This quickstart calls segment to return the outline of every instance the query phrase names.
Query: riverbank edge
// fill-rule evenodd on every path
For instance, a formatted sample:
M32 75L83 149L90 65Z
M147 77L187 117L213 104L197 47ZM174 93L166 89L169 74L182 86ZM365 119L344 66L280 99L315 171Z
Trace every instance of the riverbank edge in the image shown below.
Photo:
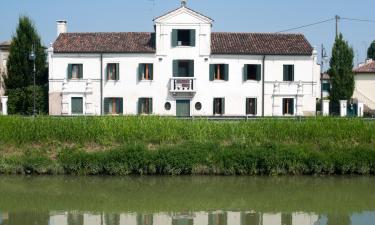
M180 145L159 146L151 150L145 145L135 145L119 147L104 151L92 152L78 148L66 148L58 151L53 158L46 151L36 150L29 150L17 155L0 156L0 174L24 174L47 175L106 175L115 176L138 175L266 175L375 175L375 150L372 145L362 145L353 147L322 150L314 150L313 146L305 144L295 145L269 145L253 147L249 146L219 146L215 144L203 144L187 143Z

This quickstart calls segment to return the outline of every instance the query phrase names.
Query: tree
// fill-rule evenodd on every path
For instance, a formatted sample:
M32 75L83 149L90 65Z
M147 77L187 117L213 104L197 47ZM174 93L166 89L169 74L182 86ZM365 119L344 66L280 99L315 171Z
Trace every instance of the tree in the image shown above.
M375 40L374 40L369 47L367 53L367 58L370 59L371 59L375 60Z
M330 68L328 72L331 78L332 87L330 95L332 102L336 103L340 100L348 100L352 97L354 90L355 80L354 82L353 66L353 62L354 56L353 49L349 46L347 41L344 40L341 33L336 39L332 51L332 56L330 62Z
M45 99L48 94L46 90L48 79L48 74L46 64L46 55L45 48L42 46L41 41L32 21L28 17L22 16L19 20L15 35L12 38L7 66L8 73L5 81L6 93L11 101L9 101L9 105L10 113L15 114L30 114L30 108L33 104L33 100L32 96L27 98L24 96L29 96L28 92L33 83L33 62L28 58L34 44L36 59L35 63L36 67L36 82L38 94L46 95L45 97L41 96L40 99ZM46 111L46 107L38 108L38 112L45 113Z

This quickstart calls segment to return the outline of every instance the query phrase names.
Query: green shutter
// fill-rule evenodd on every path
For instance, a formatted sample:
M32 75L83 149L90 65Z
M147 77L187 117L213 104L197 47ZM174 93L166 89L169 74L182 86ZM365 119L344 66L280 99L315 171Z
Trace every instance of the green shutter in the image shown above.
M195 47L196 43L196 33L195 29L191 29L193 30L190 30L190 46Z
M139 64L138 69L138 79L140 82L143 78L142 79L142 74L144 70L144 64Z
M249 114L250 108L249 106L250 100L249 98L246 98L246 104L245 102L246 106L246 115Z
M287 65L283 65L283 81L287 81L288 79L287 74L288 76L288 66Z
M229 80L229 65L228 64L224 64L224 80L227 81Z
M255 107L255 115L257 115L257 98L253 99L256 101L254 101Z
M178 60L173 60L173 77L178 77L179 76L178 71Z
M108 114L109 112L109 106L110 102L111 102L109 98L104 98L104 114Z
M213 113L215 116L216 110L215 111L215 106L216 100L215 102L216 99L214 97L213 102Z
M177 38L177 34L178 30L174 29L172 31L172 47L176 47L178 43L176 42L178 42Z
M153 114L153 99L151 98L149 98L149 114Z
M68 75L68 79L72 79L72 64L68 64L68 72L67 70Z
M214 75L215 65L214 64L210 64L209 67L209 79L210 81L214 81Z
M248 79L247 80L248 74L248 66L246 63L243 68L243 81L247 81Z
M139 98L138 101L138 114L141 115L142 114L141 109L143 98Z
M294 115L294 99L291 99L290 104L290 106L289 106L291 110L291 114Z
M119 63L114 64L116 65L116 80L117 80L121 79L119 77Z
M189 72L188 76L190 77L194 77L194 60L189 60Z
M222 102L221 107L222 105L222 109L221 112L222 110L222 115L226 114L225 113L225 98L222 98Z
M149 72L150 80L153 80L154 69L153 64L149 64Z
M78 78L81 79L83 78L83 64L79 64L78 68L79 68Z
M123 98L118 98L117 100L117 104L116 105L117 109L116 109L118 114L123 114Z
M261 80L261 66L259 63L256 67L256 80L259 81Z

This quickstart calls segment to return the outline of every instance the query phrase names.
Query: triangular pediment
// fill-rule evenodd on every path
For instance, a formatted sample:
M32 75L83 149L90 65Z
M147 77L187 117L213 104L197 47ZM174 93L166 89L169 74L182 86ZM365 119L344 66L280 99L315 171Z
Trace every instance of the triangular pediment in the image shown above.
M212 19L184 6L181 7L165 14L154 19L155 24L156 23L212 23L213 21Z

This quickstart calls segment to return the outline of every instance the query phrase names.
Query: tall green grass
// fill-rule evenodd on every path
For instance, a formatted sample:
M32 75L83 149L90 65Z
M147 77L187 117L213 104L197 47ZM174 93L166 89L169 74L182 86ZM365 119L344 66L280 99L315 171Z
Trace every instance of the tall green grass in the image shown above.
M244 121L211 121L203 119L187 120L159 117L77 117L73 118L53 117L26 118L21 117L0 117L0 173L73 174L95 175L99 174L118 175L141 174L186 175L190 174L251 175L265 174L269 175L292 174L375 174L375 122L358 119L316 118L302 120L286 119L264 119Z

